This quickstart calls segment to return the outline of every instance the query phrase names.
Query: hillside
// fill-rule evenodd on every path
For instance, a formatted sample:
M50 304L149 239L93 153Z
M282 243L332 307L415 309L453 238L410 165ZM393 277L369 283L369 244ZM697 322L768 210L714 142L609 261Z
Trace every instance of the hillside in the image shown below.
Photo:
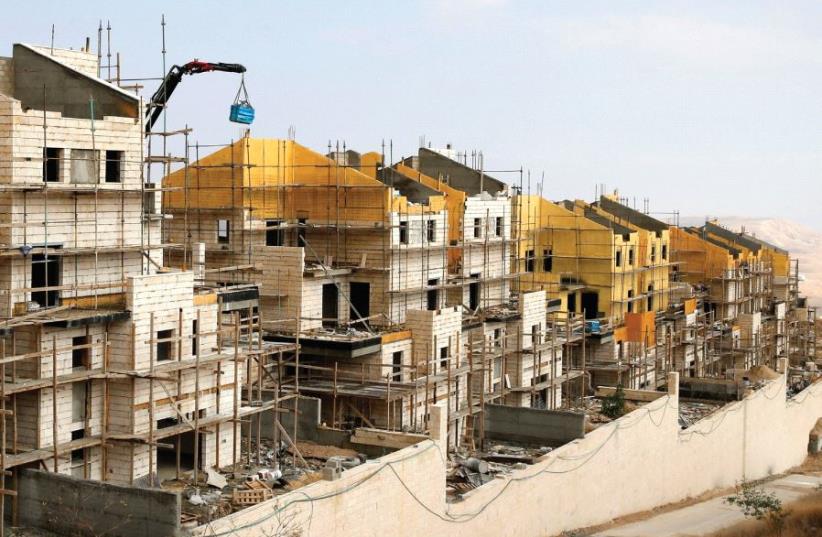
M822 232L787 219L773 218L737 217L719 217L719 222L724 226L737 231L741 229L758 237L790 251L793 259L799 259L799 274L805 280L800 282L800 292L808 297L812 305L822 306L822 247ZM704 218L681 218L680 225L702 225Z

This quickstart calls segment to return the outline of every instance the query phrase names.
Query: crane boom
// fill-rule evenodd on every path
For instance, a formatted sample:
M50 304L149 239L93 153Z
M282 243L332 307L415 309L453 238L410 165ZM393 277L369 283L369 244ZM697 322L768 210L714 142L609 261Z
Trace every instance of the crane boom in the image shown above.
M243 73L247 70L243 65L231 63L223 63L219 62L213 63L195 60L187 63L182 66L173 65L159 87L152 96L146 108L146 120L145 131L148 135L165 107L171 95L181 81L184 75L190 75L214 71L219 71L235 73Z

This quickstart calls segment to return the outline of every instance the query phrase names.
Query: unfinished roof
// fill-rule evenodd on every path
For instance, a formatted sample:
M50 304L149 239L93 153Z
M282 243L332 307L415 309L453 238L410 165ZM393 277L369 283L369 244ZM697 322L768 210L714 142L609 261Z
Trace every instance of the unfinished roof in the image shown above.
M761 239L753 235L747 233L743 233L746 237L758 243L764 247L775 251L785 255L789 255L788 251L771 243Z
M557 204L570 211L574 211L575 207L575 203L570 200L567 199L557 202Z
M702 240L721 248L732 254L736 259L742 251L730 246L726 243L712 237L706 233L704 233L700 228L690 227L685 229L686 231Z
M306 219L315 223L383 222L389 212L400 212L412 214L443 210L443 200L432 195L429 203L409 203L409 199L401 195L394 195L388 185L363 173L352 166L345 166L292 140L265 139L246 137L219 149L185 168L175 171L163 179L163 186L173 188L163 196L164 207L169 210L203 209L208 210L234 210L240 207L253 211L256 219Z
M93 111L94 119L101 119L105 116L115 116L139 119L139 102L138 98L109 83L78 70L28 45L16 43L13 47L14 70L27 76L14 76L14 91L13 98L19 100L24 110L33 109L59 112L65 117L70 117L86 119L91 117Z
M602 209L623 220L631 224L646 230L656 232L668 231L669 225L641 212L620 203L616 202L605 196L601 196L598 204Z
M737 233L712 222L706 222L702 229L723 239L740 245L745 248L755 253L760 251L762 247L762 244L751 239L748 235L741 233Z
M603 216L588 208L586 208L584 213L585 217L603 226L613 230L614 234L623 235L632 233L636 230L631 229Z
M507 190L507 184L482 172L430 149L420 148L417 157L412 157L404 160L403 164L418 170L424 174L435 179L441 178L444 183L451 187L471 195L477 195L484 191L490 194L496 194Z
M415 203L427 203L431 196L442 196L442 193L419 182L409 178L392 168L384 168L377 175L378 180L396 190L410 202Z

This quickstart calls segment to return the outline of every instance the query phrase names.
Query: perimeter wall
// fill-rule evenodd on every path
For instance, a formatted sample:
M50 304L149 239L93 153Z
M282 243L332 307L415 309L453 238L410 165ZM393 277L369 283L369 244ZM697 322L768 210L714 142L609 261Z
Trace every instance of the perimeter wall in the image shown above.
M444 408L431 407L433 438L345 472L338 481L321 481L195 529L195 535L211 536L266 537L275 535L328 536L408 536L453 535L529 537L555 535L563 531L607 522L611 519L677 501L716 488L783 472L803 462L807 453L809 433L822 414L822 381L813 385L786 402L785 376L682 431L678 424L678 379L676 373L669 375L669 394L542 457L535 465L497 479L465 495L462 502L446 504L444 452L440 439L445 438ZM300 530L298 534L277 532L281 525Z

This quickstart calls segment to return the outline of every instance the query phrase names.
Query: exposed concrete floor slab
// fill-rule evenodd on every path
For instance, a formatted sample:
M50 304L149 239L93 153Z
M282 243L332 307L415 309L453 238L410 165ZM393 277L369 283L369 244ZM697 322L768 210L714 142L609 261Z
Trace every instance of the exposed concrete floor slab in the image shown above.
M724 497L720 497L652 517L646 520L613 528L594 534L594 537L701 537L743 521L744 517L738 508L724 503ZM822 483L822 477L799 474L792 474L767 483L763 488L768 492L773 492L785 505L817 490Z

